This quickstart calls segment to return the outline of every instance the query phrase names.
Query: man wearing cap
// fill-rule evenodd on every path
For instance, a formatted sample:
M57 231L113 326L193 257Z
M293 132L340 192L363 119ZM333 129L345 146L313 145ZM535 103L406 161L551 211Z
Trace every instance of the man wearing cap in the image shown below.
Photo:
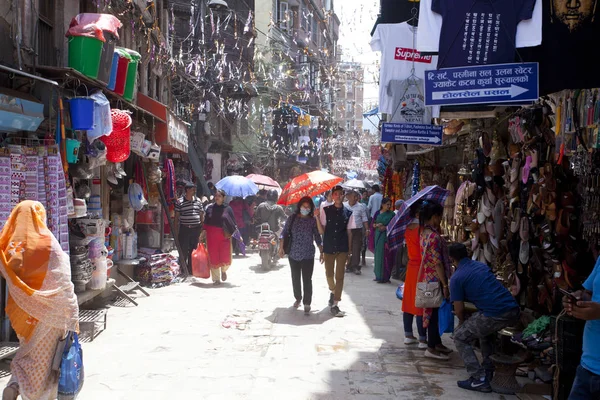
M323 250L320 261L325 263L326 276L330 292L329 304L331 313L337 317L343 317L345 314L339 309L338 304L341 299L343 288L345 269L348 254L351 247L352 239L352 232L347 228L353 212L343 205L343 188L339 185L334 187L332 191L333 205L326 206L323 210L324 216L317 219L319 231L323 233Z
M348 200L344 205L346 207L353 213L348 225L348 229L351 230L352 240L350 251L350 255L346 272L353 272L359 276L361 273L361 265L360 260L363 243L363 231L364 229L364 234L369 235L369 221L366 206L359 202L360 195L355 191L349 191L346 196Z
M196 192L196 186L190 182L185 183L185 194L175 203L175 219L174 224L178 229L178 238L182 253L179 258L184 259L189 271L191 271L191 255L198 245L204 219L204 209L201 200L195 196Z

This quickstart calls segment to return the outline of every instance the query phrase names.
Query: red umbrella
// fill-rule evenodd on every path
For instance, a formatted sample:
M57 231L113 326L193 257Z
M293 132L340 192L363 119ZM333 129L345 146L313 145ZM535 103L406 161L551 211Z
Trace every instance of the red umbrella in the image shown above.
M273 179L267 176L258 174L250 174L246 176L246 177L259 186L266 186L281 189L280 185Z
M285 186L277 204L286 205L296 204L301 198L306 196L313 197L323 193L333 188L334 186L343 181L343 179L322 171L315 171L303 174L294 178Z

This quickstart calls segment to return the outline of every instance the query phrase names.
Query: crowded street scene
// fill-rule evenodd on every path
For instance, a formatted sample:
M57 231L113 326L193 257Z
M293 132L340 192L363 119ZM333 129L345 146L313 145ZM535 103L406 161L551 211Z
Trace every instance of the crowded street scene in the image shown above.
M219 399L380 400L600 400L600 75L590 55L600 43L600 10L593 0L0 0L0 388L3 400Z

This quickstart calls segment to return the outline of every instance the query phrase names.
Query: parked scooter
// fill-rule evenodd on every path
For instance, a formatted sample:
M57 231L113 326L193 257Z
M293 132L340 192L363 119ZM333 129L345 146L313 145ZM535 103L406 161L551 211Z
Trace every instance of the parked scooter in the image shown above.
M272 231L268 223L264 223L259 226L260 229L258 241L258 248L262 263L262 269L266 270L270 269L273 264L277 261L278 257L278 253L279 241L276 233Z

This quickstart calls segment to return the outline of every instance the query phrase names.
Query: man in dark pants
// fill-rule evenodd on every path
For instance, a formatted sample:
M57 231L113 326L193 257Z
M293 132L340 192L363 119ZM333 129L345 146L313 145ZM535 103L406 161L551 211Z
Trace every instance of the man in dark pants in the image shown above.
M352 231L352 240L350 252L346 273L353 272L359 276L361 273L361 264L360 260L363 243L363 237L369 235L369 224L368 220L367 209L363 204L359 202L359 194L354 191L350 191L346 196L348 200L344 205L352 212L352 216L348 224L348 229Z
M175 205L175 219L174 223L178 230L178 238L182 253L179 258L184 259L189 270L191 273L191 255L198 245L204 219L204 211L201 200L195 196L196 191L196 187L193 183L189 182L185 184L185 195L179 199Z
M520 310L519 306L508 290L498 281L490 268L485 264L470 259L465 245L459 243L449 246L449 255L456 267L456 271L450 281L450 298L454 305L455 313L459 320L459 326L455 329L453 338L458 351L470 376L467 380L456 382L459 387L468 390L482 392L492 392L490 382L493 376L494 366L489 357L493 354L493 346L494 336L497 332L518 322L520 315ZM465 320L464 301L472 302L479 311ZM483 363L479 363L471 343L479 339L483 359Z

